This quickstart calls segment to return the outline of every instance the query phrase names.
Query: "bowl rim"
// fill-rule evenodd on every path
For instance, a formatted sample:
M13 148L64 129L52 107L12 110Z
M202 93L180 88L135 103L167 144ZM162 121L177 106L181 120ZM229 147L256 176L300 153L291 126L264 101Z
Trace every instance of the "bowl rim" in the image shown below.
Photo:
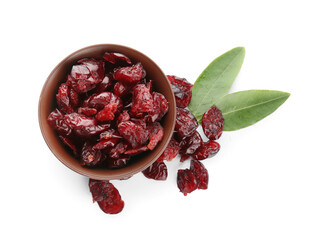
M38 106L38 120L41 132L46 144L50 150L59 161L67 167L73 171L84 176L94 179L99 180L110 180L127 178L132 176L142 171L151 165L163 152L172 138L172 134L167 135L167 140L162 148L152 156L152 160L137 167L131 168L126 174L118 173L113 174L111 177L100 174L93 173L88 171L92 168L78 168L74 167L71 163L64 158L55 147L50 144L50 140L45 129L45 122L42 117L42 97L46 91L48 85L53 75L58 71L59 67L68 61L72 57L80 52L90 49L100 47L109 47L124 48L129 50L145 58L151 62L151 64L155 65L154 67L167 78L161 68L150 58L146 55L133 48L127 46L116 44L104 44L99 44L91 45L81 48L73 52L60 61L50 73L47 78L43 86L39 97ZM171 124L171 128L174 129L175 125L176 117L176 107L174 94L172 94L171 99L168 104L170 105L170 103L174 105L173 112L174 117L172 122L167 124ZM170 82L166 81L169 88L172 93L172 88ZM120 169L116 169L117 172Z

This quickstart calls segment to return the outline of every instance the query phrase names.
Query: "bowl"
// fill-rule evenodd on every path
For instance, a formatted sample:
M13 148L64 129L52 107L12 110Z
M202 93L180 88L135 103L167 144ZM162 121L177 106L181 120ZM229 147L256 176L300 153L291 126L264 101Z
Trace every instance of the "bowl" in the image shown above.
M80 174L93 179L100 180L126 179L150 166L161 155L171 139L174 129L176 114L176 106L174 97L171 86L165 75L156 63L155 63L148 57L142 53L134 49L124 46L112 44L101 44L86 47L76 51L68 56L57 65L52 71L48 77L43 87L39 100L39 104L38 115L40 128L45 141L49 148L59 161L72 170ZM131 160L126 167L118 169L110 169L88 168L81 166L78 160L64 147L57 134L49 125L47 121L48 114L56 108L56 100L55 96L57 92L59 85L66 80L66 76L70 72L72 65L82 58L101 58L105 52L119 52L129 57L134 62L141 62L147 73L147 78L152 79L153 87L154 90L163 94L166 98L169 104L169 109L167 113L160 122L164 129L164 135L162 140L153 151L146 152Z

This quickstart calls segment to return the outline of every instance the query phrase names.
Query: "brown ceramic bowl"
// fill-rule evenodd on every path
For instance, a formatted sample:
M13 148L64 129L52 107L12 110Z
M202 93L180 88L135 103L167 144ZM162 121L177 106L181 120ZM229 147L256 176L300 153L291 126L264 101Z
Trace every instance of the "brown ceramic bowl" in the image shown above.
M166 77L158 65L145 55L131 48L123 46L110 44L101 44L87 47L79 50L71 54L59 63L50 74L45 83L42 90L39 101L39 122L42 134L48 146L55 156L65 165L72 170L87 177L99 180L106 180L127 178L145 169L153 163L163 152L171 138L174 129L176 113L176 106L174 96L170 85ZM169 102L169 108L168 112L164 117L161 123L164 128L164 137L154 150L142 154L135 158L124 168L111 170L107 169L94 169L82 167L79 162L63 145L58 137L57 133L51 128L47 122L47 117L56 107L56 100L55 96L57 92L59 85L66 80L66 76L70 71L73 64L78 60L84 58L101 58L106 51L111 52L119 52L129 57L134 62L141 62L147 73L147 78L153 80L153 89L163 94Z

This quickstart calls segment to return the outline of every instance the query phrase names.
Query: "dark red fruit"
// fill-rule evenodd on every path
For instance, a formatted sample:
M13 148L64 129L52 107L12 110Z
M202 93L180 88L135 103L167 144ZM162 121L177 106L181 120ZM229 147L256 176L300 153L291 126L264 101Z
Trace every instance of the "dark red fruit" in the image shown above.
M125 151L131 146L128 143L124 142L119 142L116 146L110 149L108 153L110 158L114 159L118 159L122 156L121 155L125 153Z
M61 135L65 136L69 136L72 132L72 130L70 126L66 123L64 119L64 115L57 109L56 109L50 113L47 119L48 122L51 127L59 132Z
M136 64L128 67L123 67L116 70L113 75L114 79L123 83L127 85L133 85L137 83L144 77L145 73L143 68L141 64L139 63Z
M106 52L103 57L105 60L113 64L115 64L117 62L125 62L129 64L131 64L132 63L130 59L126 56L120 53L112 53Z
M181 139L184 137L189 136L197 129L198 125L198 123L196 119L189 110L180 108L177 108L176 119L175 130L179 139Z
M109 103L100 111L95 116L97 120L102 121L109 121L114 119L115 117L115 113L117 110L117 104L115 103Z
M212 140L216 140L220 138L222 134L224 122L224 119L221 111L222 110L218 109L214 104L210 109L205 112L202 118L202 127L205 134L208 138Z
M130 117L127 110L124 110L118 117L118 123L124 122L130 120Z
M143 113L147 113L152 111L153 109L153 98L151 94L149 89L143 84L139 84L134 87L133 92L132 105L130 114L135 117L139 117L143 115Z
M90 59L86 58L78 61L78 63L81 63L89 69L90 74L93 79L94 83L98 83L102 81L104 77L105 72L104 63L105 62L101 61L91 58Z
M149 141L148 146L147 144L148 149L153 150L156 146L162 139L164 134L163 128L159 122L156 122L146 127L149 132Z
M181 168L179 171L178 169L177 179L177 183L178 187L180 190L185 196L193 191L197 189L197 180L194 174L191 170L187 169L182 170Z
M114 214L121 212L124 207L124 201L122 200L120 195L117 189L108 181L103 181L91 179L89 179L89 184L90 192L92 193L93 201L93 203L97 201L99 206L105 213Z
M207 169L204 166L201 162L196 160L192 160L190 164L190 169L194 174L196 177L197 181L197 185L198 189L207 189L208 187L208 182L209 178Z
M130 159L130 157L128 156L126 157L124 157L116 159L108 159L106 162L105 166L106 166L111 169L116 169L124 167L127 165Z
M111 139L106 139L102 140L93 146L93 149L98 150L104 149L109 147L113 147L118 143L119 139L117 138L109 138Z
M191 98L193 85L188 82L185 78L180 78L175 76L167 75L167 77L171 84L171 86L175 96L176 102L177 107L184 108L188 106L190 102Z
M198 148L196 152L192 155L192 158L196 160L203 160L209 157L211 157L216 154L219 151L220 147L220 146L216 141L210 140L207 142L202 144L202 146Z
M87 142L85 142L82 148L81 157L81 165L84 166L92 167L100 163L103 159L103 157L100 150L97 150L93 149L93 147L91 143Z
M183 138L183 139L180 143L180 154L183 155L191 155L202 145L203 141L200 135L196 130L193 134L187 137Z
M69 138L59 135L59 136L63 143L67 146L73 151L74 155L77 155L77 151L76 147L73 142Z
M116 103L117 105L117 111L119 112L122 110L123 106L122 101L118 96L113 93L109 92L103 92L101 93L92 95L89 100L88 98L84 103L85 107L90 107L95 108L100 111L101 110L107 105L110 103Z
M67 84L63 83L64 84L61 84L58 90L58 94L57 92L56 97L58 107L60 110L61 111L65 113L72 113L73 111L73 109L70 102L70 88Z
M153 101L153 108L151 112L149 114L149 118L151 122L160 121L164 115L165 115L168 110L168 103L164 96L162 94L155 92L152 93Z
M90 72L88 68L86 67L88 66L82 65L73 65L71 71L71 76L73 79L80 80L87 80L90 76Z
M113 92L118 96L122 97L129 93L132 87L133 86L127 86L124 84L120 82L117 82L114 86Z
M157 162L163 162L164 160L169 161L176 157L179 152L180 149L179 144L176 140L172 137L168 145L162 154L157 160Z
M125 151L124 154L129 155L136 155L148 150L149 148L146 146L142 146L140 147L132 148Z
M82 107L78 108L78 113L81 113L87 116L92 116L96 114L97 113L97 109L88 107Z
M148 138L148 132L141 126L130 121L124 121L126 122L121 122L118 126L118 131L125 140L129 142L132 146L133 148L144 145L147 142Z
M159 180L166 180L168 175L167 168L167 167L164 162L154 162L152 165L143 171L141 172L145 175L144 176L150 179Z
M107 74L100 83L98 83L94 91L97 93L100 93L105 91L113 85L113 81Z

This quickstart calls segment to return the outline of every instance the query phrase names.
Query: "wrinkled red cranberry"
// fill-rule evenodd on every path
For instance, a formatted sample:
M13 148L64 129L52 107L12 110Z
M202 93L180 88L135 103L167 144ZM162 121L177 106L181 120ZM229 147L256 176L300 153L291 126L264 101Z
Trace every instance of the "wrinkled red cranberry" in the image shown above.
M51 127L56 130L62 135L64 136L68 136L71 134L72 130L69 125L65 122L64 117L64 115L57 109L56 109L50 113L47 119L48 122Z
M100 150L93 149L93 147L91 143L87 142L85 142L82 148L81 157L81 165L91 167L96 165L100 163L103 159L103 157Z
M125 62L129 64L132 64L131 60L126 56L120 53L112 53L106 52L103 57L105 60L113 64L115 64L115 63L120 61Z
M100 132L99 140L107 140L112 138L121 139L122 139L121 135L114 129L110 129L106 131L105 131L101 133Z
M141 126L130 121L124 121L126 122L121 122L118 126L118 131L125 140L129 142L132 146L133 148L144 145L147 142L148 138L148 132Z
M73 65L71 71L71 76L73 79L82 80L87 80L90 76L90 72L88 68L86 67L88 66L82 65Z
M147 129L149 132L149 141L148 146L147 144L148 149L153 150L156 146L162 139L164 134L163 128L159 122L155 122L147 127Z
M142 66L141 63L137 63L137 64L130 66L120 68L115 71L113 75L114 79L123 83L127 85L133 85L139 82L145 75L145 71Z
M202 127L205 134L208 138L212 140L216 140L220 138L222 134L224 122L224 119L221 110L219 109L214 105L212 107L203 114L202 121Z
M130 117L127 110L124 110L118 117L118 123L124 122L130 120Z
M151 122L160 121L164 115L165 115L168 110L168 103L164 96L162 94L155 92L152 93L153 101L153 108L149 114L149 118Z
M209 178L207 169L204 166L200 161L195 160L191 160L190 167L190 169L194 174L197 180L197 188L200 189L207 189L208 187L208 182Z
M216 141L210 140L207 142L202 144L202 146L200 146L192 156L193 159L198 160L203 160L207 158L211 157L216 154L219 151L220 147L220 146Z
M108 159L106 163L106 166L111 169L116 169L124 167L127 165L130 159L130 157L128 156L126 157L115 159Z
M187 169L180 169L179 171L178 169L177 180L177 184L180 191L181 192L186 196L189 193L197 189L197 180L194 174L191 170Z
M139 146L141 147L137 147L129 149L124 152L124 154L129 155L136 155L143 152L148 150L149 148L146 146Z
M167 168L167 167L164 162L154 162L153 164L143 171L142 172L144 176L150 179L159 180L166 180L168 175Z
M126 150L130 147L128 143L124 142L119 142L116 146L110 149L108 153L110 158L114 159L118 159L120 158L122 154L124 154Z
M91 75L94 81L94 83L98 83L102 81L104 77L105 71L104 62L91 58L90 59L86 58L78 61L78 63L81 63L88 68Z
M191 155L202 145L203 141L198 131L195 131L193 134L187 137L184 137L182 141L180 143L180 154L183 155Z
M124 201L122 200L120 195L117 189L108 181L103 181L91 179L89 179L89 184L90 192L92 193L93 201L93 203L97 201L99 206L105 213L114 214L121 212L124 207Z
M78 113L81 113L87 116L92 116L96 114L97 113L97 109L88 107L82 107L78 108Z
M56 97L58 107L62 112L67 113L72 113L73 111L73 109L70 102L70 88L67 84L63 83L64 84L61 84L58 90L58 94L57 92Z
M119 139L117 138L111 138L109 139L105 139L100 141L92 147L94 148L92 149L99 150L104 149L108 147L113 147L118 143Z
M85 107L90 107L95 108L100 111L101 110L107 105L110 103L116 103L117 105L117 111L119 112L122 110L123 106L122 101L118 96L111 92L103 92L101 93L92 95L85 103L84 101Z
M172 137L168 145L164 151L161 155L157 160L157 162L163 162L164 160L169 161L176 157L179 152L180 149L179 144L176 140Z
M184 78L180 78L175 76L167 75L167 77L171 84L171 86L175 96L176 102L177 107L184 108L188 106L190 102L191 98L193 85L190 83Z
M100 83L98 83L94 91L97 93L100 93L105 91L113 85L113 80L112 82L111 76L110 78L107 74Z
M177 107L176 119L175 130L179 139L182 139L184 137L189 136L197 129L198 125L198 123L196 119L190 111L186 109L178 108Z
M130 114L135 117L138 117L143 115L143 113L151 112L153 109L153 98L148 88L143 84L139 84L134 87L133 92L132 105Z
M105 106L101 111L99 111L95 116L97 120L102 121L106 121L113 120L115 117L115 113L117 110L117 104L115 103L110 103L106 105Z
M118 96L122 97L129 93L130 89L131 91L132 86L127 86L124 84L120 82L117 82L114 86L114 91L113 89L114 94L116 94Z

